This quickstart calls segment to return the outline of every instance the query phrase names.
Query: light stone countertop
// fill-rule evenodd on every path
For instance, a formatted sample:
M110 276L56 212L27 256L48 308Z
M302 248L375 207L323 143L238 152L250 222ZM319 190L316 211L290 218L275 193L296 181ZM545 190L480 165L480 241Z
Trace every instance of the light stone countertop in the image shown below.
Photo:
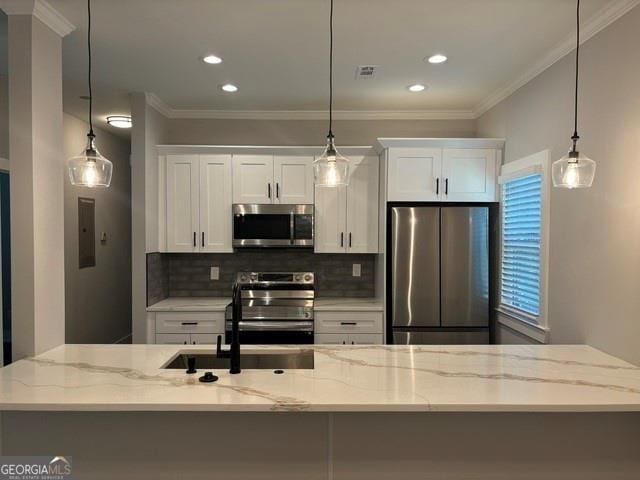
M231 302L231 298L221 297L170 297L148 307L146 311L155 312L163 312L186 311L184 312L224 311L226 306ZM326 298L320 297L315 299L314 311L383 311L384 308L381 300L374 298Z
M212 346L138 345L64 345L36 357L21 360L0 370L0 410L73 411L310 411L333 412L573 412L640 411L640 368L586 346L534 345L432 346L316 346L303 347L314 351L315 370L289 370L275 376L271 370L244 370L240 375L231 375L225 370L214 371L220 378L217 383L201 384L195 376L186 375L183 370L164 370L159 368L179 352L212 352ZM272 352L298 350L302 347L246 346L242 351L268 350Z

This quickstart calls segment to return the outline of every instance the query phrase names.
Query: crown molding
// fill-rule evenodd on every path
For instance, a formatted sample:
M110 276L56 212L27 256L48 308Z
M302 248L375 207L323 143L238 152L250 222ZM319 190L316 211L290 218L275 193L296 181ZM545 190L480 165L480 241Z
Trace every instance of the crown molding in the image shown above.
M59 12L45 0L0 0L0 8L8 15L31 15L37 18L60 36L63 37L75 30L75 26L70 22Z
M575 50L576 35L572 34L557 45L548 53L517 78L489 95L473 109L474 118L477 118L502 101L550 67L570 53ZM640 3L640 0L617 0L604 7L581 27L581 45L614 22Z

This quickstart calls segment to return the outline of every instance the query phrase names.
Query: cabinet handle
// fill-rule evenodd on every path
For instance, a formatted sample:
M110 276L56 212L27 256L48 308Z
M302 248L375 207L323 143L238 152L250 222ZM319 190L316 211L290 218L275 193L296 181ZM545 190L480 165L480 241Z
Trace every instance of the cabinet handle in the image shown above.
M268 198L271 199L271 183L268 183Z
M346 341L343 341L342 344L345 345L346 343Z
M355 345L355 341L352 341L351 344L354 345Z
M445 195L448 195L448 188L449 180L447 177L445 180Z
M193 232L193 247L196 247L197 245L196 239L197 235L197 233L195 232Z
M276 186L276 198L279 198L279 184L277 181Z
M187 341L186 341L183 342L185 346L187 343Z
M181 322L181 325L186 326L194 325L198 325L198 322Z
M196 342L194 341L191 343L194 345L196 345Z
M349 325L353 326L357 325L357 322L343 322L345 321L339 323L342 325L343 325L347 326Z
M352 246L352 234L353 233L349 232L348 243L349 248L353 247Z
M438 177L436 180L436 195L440 194L439 193L439 186L440 180Z
M203 248L205 245L205 236L204 232L202 232L201 239L201 244Z
M344 247L344 232L341 232L340 237L340 246L343 247Z

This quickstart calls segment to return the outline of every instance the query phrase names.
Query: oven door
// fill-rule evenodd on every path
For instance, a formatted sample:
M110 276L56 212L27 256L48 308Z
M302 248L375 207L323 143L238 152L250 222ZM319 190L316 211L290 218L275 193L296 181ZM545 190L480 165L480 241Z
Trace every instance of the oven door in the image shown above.
M313 344L314 340L313 321L278 321L265 320L261 321L242 321L239 323L240 333L240 345L263 344L267 345L280 344ZM225 343L230 343L232 326L230 321L226 321Z
M233 209L233 247L313 247L313 205L262 205L234 204Z

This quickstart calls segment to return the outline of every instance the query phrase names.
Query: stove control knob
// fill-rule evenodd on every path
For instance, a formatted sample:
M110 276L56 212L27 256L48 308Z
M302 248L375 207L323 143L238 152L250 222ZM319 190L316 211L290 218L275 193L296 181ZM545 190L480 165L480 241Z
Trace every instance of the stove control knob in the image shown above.
M241 275L240 276L240 281L242 282L246 282L247 280L247 276L243 274Z
M308 282L312 281L313 277L311 274L307 274L304 276L304 280L307 282Z
M251 281L257 281L257 274L253 273L250 275Z
M294 279L297 283L298 282L302 281L302 276L300 274L296 274L294 277Z

